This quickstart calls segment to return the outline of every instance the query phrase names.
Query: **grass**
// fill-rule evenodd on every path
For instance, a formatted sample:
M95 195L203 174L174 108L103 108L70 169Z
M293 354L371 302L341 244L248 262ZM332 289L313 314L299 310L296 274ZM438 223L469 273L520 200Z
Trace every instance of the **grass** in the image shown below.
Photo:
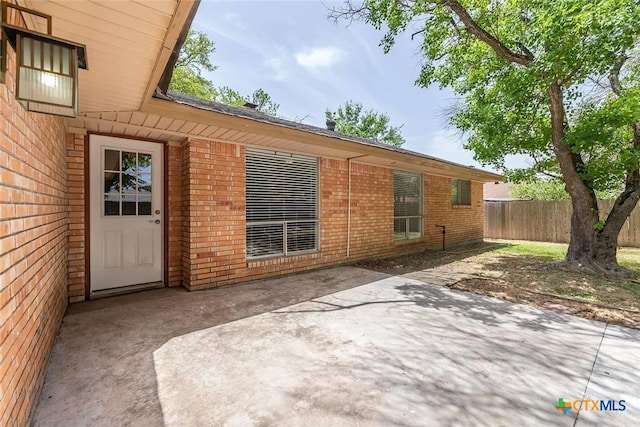
M527 256L533 256L547 259L560 261L564 258L568 248L567 244L541 242L523 241L510 241L509 245L497 250L496 252L508 254ZM640 248L619 248L617 256L620 265L640 274Z
M556 287L554 292L560 295L564 295L588 300L598 300L594 295L589 292L580 290L563 288L564 287Z
M628 282L630 283L625 283L621 285L622 288L630 292L636 296L639 301L640 301L640 284L632 282Z
M495 251L495 252L499 253L523 256L533 256L553 260L562 260L566 253L567 245L550 243L515 241L510 243L508 245Z

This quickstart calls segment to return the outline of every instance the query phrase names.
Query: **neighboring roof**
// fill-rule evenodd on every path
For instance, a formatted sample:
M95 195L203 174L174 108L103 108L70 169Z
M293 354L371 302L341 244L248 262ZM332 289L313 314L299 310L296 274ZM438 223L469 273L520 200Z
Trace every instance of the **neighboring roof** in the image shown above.
M463 165L406 149L356 136L349 135L327 129L268 115L257 110L245 107L234 107L221 103L205 100L191 96L171 91L169 91L166 98L162 98L199 109L206 110L231 116L260 122L322 136L356 143L397 153L405 154L454 166L463 168L486 175L486 180L502 181L502 176L473 167Z
M484 184L483 192L484 194L484 200L497 200L501 201L506 200L513 200L511 197L511 191L514 186L514 183L496 182L488 182Z

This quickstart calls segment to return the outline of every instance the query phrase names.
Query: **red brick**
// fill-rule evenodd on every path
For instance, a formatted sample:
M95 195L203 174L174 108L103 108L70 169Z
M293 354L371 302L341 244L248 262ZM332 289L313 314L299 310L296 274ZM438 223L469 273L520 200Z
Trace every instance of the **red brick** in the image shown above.
M0 98L2 131L0 149L0 248L0 322L2 329L0 336L0 425L26 425L44 378L44 371L66 306L67 272L67 140L62 119L52 116L26 112L15 100L12 71L14 67L9 66L5 85L0 83L0 93L9 94ZM14 62L13 50L9 49L9 63Z

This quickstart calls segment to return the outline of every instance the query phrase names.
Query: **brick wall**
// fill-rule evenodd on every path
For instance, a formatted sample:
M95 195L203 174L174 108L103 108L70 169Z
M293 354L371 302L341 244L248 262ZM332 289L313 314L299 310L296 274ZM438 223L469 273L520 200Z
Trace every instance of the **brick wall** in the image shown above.
M348 259L347 249L349 166L347 161L323 158L320 162L320 251L316 253L268 259L247 261L245 245L245 147L230 143L191 139L181 147L170 143L167 148L169 281L170 286L182 285L192 290L320 268L375 257L387 256L429 248L440 248L442 234L436 224L447 225L447 245L483 237L482 183L472 183L472 206L451 206L451 179L424 174L424 238L407 241L393 241L393 169L352 162L351 168L351 228ZM85 274L84 269L84 189L79 184L84 181L84 138L78 136L69 139L69 192L74 193L70 203L69 270L69 294L71 301L84 299Z
M86 275L85 260L85 240L86 236L85 209L85 167L88 160L85 156L85 135L67 135L67 165L68 169L69 213L68 264L68 296L70 302L84 301Z
M245 265L244 239L245 219L245 190L244 147L220 142L211 142L193 139L183 149L183 196L184 208L183 239L183 285L190 289L197 289L214 281L228 282L237 279Z
M244 147L232 144L191 139L183 148L183 159L182 201L184 206L182 240L182 271L183 285L192 290L287 274L375 257L387 256L441 245L441 233L436 224L447 225L447 244L482 239L483 225L482 183L472 183L472 206L459 207L451 205L451 179L425 175L424 204L424 238L396 243L393 239L393 169L353 163L351 167L351 228L348 259L347 250L349 167L348 162L331 159L320 159L320 251L315 253L259 260L246 261L245 238L245 190Z
M179 286L182 281L182 264L183 214L184 210L183 203L183 171L182 173L183 162L182 147L170 143L167 148L168 158L167 162L168 168L167 174L168 188L168 204L169 210L166 216L169 222L168 239L169 264L168 268L169 276L169 286Z
M15 87L14 75L8 72L4 84L0 84L0 350L0 426L26 425L42 384L45 369L67 302L67 199L67 142L62 121L55 117L26 112L14 99ZM9 48L8 69L15 70L15 57Z
M434 225L446 225L446 239L447 245L472 240L483 239L483 219L484 215L483 194L483 184L479 182L471 182L471 206L451 206L451 179L437 176L425 175L425 234L427 245L431 247L441 247L442 237L441 230Z

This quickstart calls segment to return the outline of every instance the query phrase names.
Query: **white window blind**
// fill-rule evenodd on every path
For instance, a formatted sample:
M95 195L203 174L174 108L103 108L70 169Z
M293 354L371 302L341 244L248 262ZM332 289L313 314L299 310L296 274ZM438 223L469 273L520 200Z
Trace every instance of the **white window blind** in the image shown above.
M394 171L394 240L400 240L418 238L422 236L423 213L423 183L421 174L399 171Z
M452 180L452 205L471 205L471 181L467 180L461 180Z
M253 258L291 254L314 251L318 249L318 158L252 148L248 148L246 155L246 217L247 221L246 234L247 258Z

